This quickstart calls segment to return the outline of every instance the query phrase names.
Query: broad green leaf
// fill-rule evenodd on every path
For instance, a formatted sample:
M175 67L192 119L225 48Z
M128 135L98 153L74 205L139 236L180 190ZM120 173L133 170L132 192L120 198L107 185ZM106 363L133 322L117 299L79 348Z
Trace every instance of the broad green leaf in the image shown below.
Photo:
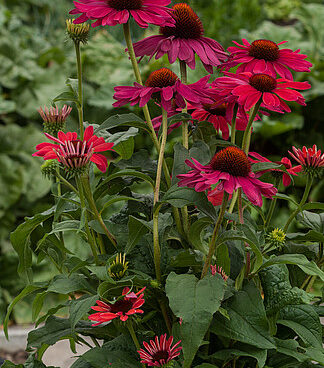
M315 242L324 242L324 237L323 232L319 232L314 230L310 230L309 232L305 233L290 233L285 236L290 240L298 242L308 242L306 241Z
M140 200L132 197L124 196L117 196L110 199L106 202L105 203L101 210L100 209L100 214L106 209L113 204L122 201L135 201L140 202Z
M170 306L173 312L177 317L182 318L182 323L180 327L180 331L185 361L183 367L190 368L197 351L203 342L203 340L215 312L219 309L221 301L224 295L225 284L222 278L218 275L214 276L210 275L199 281L194 275L178 275L171 273L168 277L166 283L166 293L169 300Z
M149 229L147 229L149 228L136 218L132 216L129 216L128 227L129 232L128 233L128 239L125 251L126 254L131 252L132 250L143 236L148 233Z
M86 314L91 310L91 307L95 305L98 298L98 295L90 296L86 295L76 300L73 300L70 305L70 315L71 327L73 331L76 325L84 316Z
M223 303L222 306L228 313L230 320L217 313L211 326L211 331L217 335L225 336L225 337L243 342L261 349L274 349L275 347L273 338L270 335L269 326L264 307L260 292L252 281L244 285L242 290L238 291L235 295Z
M281 324L292 329L304 342L307 346L317 348L322 348L322 328L321 323L319 317L314 309L311 305L291 305L281 309L277 323Z
M48 292L52 292L62 294L67 294L78 291L95 291L89 283L84 275L80 274L72 274L70 277L66 275L58 275L54 277L49 286L47 290Z
M278 256L273 256L262 265L260 269L263 269L272 265L277 264L292 264L296 265L302 269L307 274L320 277L323 282L324 280L324 272L318 267L314 261L310 261L302 254L286 254Z
M277 338L274 338L274 339L276 343L276 349L279 353L287 355L292 357L296 359L300 362L304 362L308 359L305 355L305 354L298 351L298 349L301 350L300 346L296 340L281 340Z
M259 162L261 163L256 163L252 164L251 168L253 172L257 172L265 170L280 169L281 169L282 165L279 165L275 163L271 162Z
M115 151L120 155L122 159L127 160L131 158L134 151L135 144L133 136L127 140L123 141L121 141L118 145L114 146Z
M300 222L307 227L312 229L322 234L324 233L324 213L316 214L318 213L311 212L305 210L298 214L297 218L299 222Z
M47 291L43 291L43 292L37 294L33 302L32 307L32 319L34 322L37 318L43 306L45 297L46 297L47 293Z
M141 118L136 115L132 113L128 114L118 115L115 115L110 117L106 120L95 130L94 134L96 134L101 131L103 130L110 129L121 126L131 126L133 127L142 129L147 131L150 132L149 126Z
M209 217L203 217L195 222L190 226L189 235L189 237L190 241L194 248L206 254L208 253L208 244L202 240L202 233L205 228L210 225L214 223L213 222Z
M40 213L30 218L26 218L24 223L18 226L16 230L11 233L10 239L13 246L19 257L18 273L22 273L25 272L31 267L32 263L32 252L29 246L30 235L35 229L38 226L53 215L55 211L54 206L52 208L42 213Z

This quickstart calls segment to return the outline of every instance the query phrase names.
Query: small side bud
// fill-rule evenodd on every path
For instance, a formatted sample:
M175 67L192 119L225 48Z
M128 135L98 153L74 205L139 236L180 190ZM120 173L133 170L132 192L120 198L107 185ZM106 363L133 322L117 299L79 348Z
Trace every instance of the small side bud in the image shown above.
M282 229L277 228L268 233L266 237L266 241L268 242L271 249L277 249L281 250L285 243L286 239L286 235Z
M89 37L90 25L85 23L79 24L75 24L73 23L73 19L67 19L66 22L66 30L68 35L73 41L74 42L86 44L88 41Z
M123 256L120 252L120 254L117 254L116 259L113 261L108 269L108 273L113 280L117 281L123 278L128 268L128 262L126 262L126 257L125 253Z
M55 176L55 174L59 165L58 161L55 159L49 159L51 160L46 160L42 166L41 167L41 171L43 175L49 179L54 176Z

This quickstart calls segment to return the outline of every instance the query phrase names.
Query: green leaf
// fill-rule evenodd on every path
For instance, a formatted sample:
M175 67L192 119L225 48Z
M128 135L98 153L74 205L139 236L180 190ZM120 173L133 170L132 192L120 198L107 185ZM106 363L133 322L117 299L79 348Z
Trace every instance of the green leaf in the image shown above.
M32 262L32 252L29 246L30 235L35 229L38 226L53 215L55 211L54 206L52 208L42 213L40 213L30 218L26 218L24 223L18 226L16 230L11 233L10 239L13 246L18 255L19 259L18 272L21 273L25 272L31 268Z
M130 253L144 235L148 233L149 231L148 227L136 218L132 216L129 216L128 227L129 232L127 244L125 250L125 254Z
M274 338L274 339L276 343L276 348L277 352L290 356L294 358L300 362L304 362L308 359L305 355L305 354L298 351L297 349L302 349L296 340L281 340L277 338Z
M187 206L191 204L196 206L203 213L211 218L215 221L217 220L216 212L214 207L208 200L205 194L201 192L197 192L191 188L179 187L176 185L174 185L166 192L161 201L162 203L165 202L170 204L175 207L180 208Z
M293 264L298 266L299 267L307 274L320 277L323 282L324 280L324 272L318 267L314 261L310 261L302 254L286 254L278 256L273 256L262 265L260 269L263 269L272 265L277 264Z
M249 282L244 285L242 290L238 291L235 295L223 303L222 306L228 312L230 319L226 318L220 314L217 313L211 326L211 331L217 335L224 336L231 339L240 341L247 344L263 349L274 349L275 347L273 338L270 335L269 326L264 307L260 292L253 282Z
M258 363L258 368L264 367L267 357L267 350L263 349L259 349L253 346L249 345L242 344L236 343L234 348L227 349L223 350L220 350L213 354L208 357L209 358L220 359L226 362L233 359L235 357L252 357L256 359Z
M113 204L122 201L135 201L140 202L141 200L132 197L124 196L117 196L110 199L106 202L105 203L103 207L100 211L100 213L101 215L103 211Z
M66 275L58 275L54 277L49 286L47 290L48 292L52 292L62 294L67 294L78 291L90 291L95 293L95 291L87 280L86 276L79 274L72 274L70 277Z
M190 227L189 234L189 238L191 243L194 247L195 249L199 250L205 254L209 253L208 252L208 244L202 240L202 233L205 228L214 223L213 222L209 217L204 217L194 222Z
M319 317L314 309L312 305L291 305L281 309L277 323L281 324L292 329L303 341L307 346L312 347L322 348L322 328L321 323Z
M265 170L279 169L283 166L272 162L259 162L261 163L256 163L252 164L251 168L253 172L257 172Z
M95 305L97 299L99 298L98 295L90 296L86 295L76 300L73 300L70 305L70 315L71 327L73 331L76 325L84 316L86 314L91 310L91 307Z
M182 323L180 327L180 331L185 361L183 367L188 368L190 367L197 351L203 342L203 340L215 312L219 309L221 301L224 295L225 284L222 278L218 275L214 276L210 275L199 281L194 275L178 275L171 273L168 277L166 283L166 291L172 311L177 317L182 318Z
M128 139L128 140L120 142L117 146L114 146L115 151L120 155L122 159L127 160L131 158L133 154L134 150L135 144L133 137L132 137Z
M37 318L43 306L45 297L46 297L47 293L47 291L43 291L42 293L38 293L35 298L32 305L32 319L34 322Z
M324 236L322 232L315 231L313 230L308 231L310 232L304 233L290 233L285 236L290 240L298 242L308 242L306 241L315 242L324 242Z
M121 126L131 126L133 127L142 129L148 131L146 132L150 132L149 126L139 117L133 113L129 113L131 114L115 115L110 117L106 120L95 130L94 134L96 134L101 131L103 130L110 129Z
M307 203L302 206L302 209L305 210L324 210L324 203L320 202L309 202L311 203ZM323 219L323 214L322 217Z
M300 222L307 227L312 229L322 234L324 233L324 213L319 214L307 211L302 211L304 212L299 213L297 217L298 221Z
M77 104L77 106L80 106L80 102L78 96L78 80L76 79L68 78L65 83L67 87L67 90L63 92L54 98L53 100L54 104L56 102L62 101L67 102L65 101L73 102Z

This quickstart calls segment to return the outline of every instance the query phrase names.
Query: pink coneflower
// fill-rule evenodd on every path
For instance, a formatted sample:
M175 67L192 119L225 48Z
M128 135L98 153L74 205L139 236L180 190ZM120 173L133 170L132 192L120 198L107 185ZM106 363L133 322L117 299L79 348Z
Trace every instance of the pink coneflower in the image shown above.
M215 276L217 274L218 274L222 277L224 281L227 281L228 277L222 267L216 265L212 265L210 266L212 275Z
M298 173L301 172L302 168L300 165L296 166L293 167L291 161L286 157L284 157L280 160L282 161L278 161L274 162L280 165L284 165L288 173L291 175L297 176ZM291 182L291 178L288 174L283 171L279 169L269 169L258 172L258 174L262 174L270 171L273 175L275 177L282 177L283 185L285 186L289 186ZM251 152L248 154L256 159L256 160L250 158L250 162L255 163L263 162L267 162L272 163L272 161L268 160L268 159L255 152Z
M69 12L72 14L82 14L73 22L77 24L85 22L88 20L96 20L92 25L92 27L103 26L114 26L118 24L124 24L128 22L130 16L132 16L138 25L143 28L147 28L149 24L152 24L160 26L173 26L175 22L171 15L171 9L165 7L170 4L170 0L78 0L74 2L75 8Z
M210 99L207 94L209 88L207 83L210 76L207 76L201 79L197 83L186 85L181 83L177 75L167 68L162 68L151 73L144 86L134 82L134 86L120 86L113 88L116 92L113 97L118 101L113 104L114 107L119 107L129 103L132 106L137 104L141 107L145 106L151 98L155 99L166 111L170 111L175 107L186 108L186 101L191 102L197 102L201 101L209 103Z
M289 80L293 80L292 75L288 68L300 72L310 72L309 68L313 65L308 61L306 61L307 55L299 54L300 49L295 51L288 49L279 49L279 45L286 43L287 41L280 42L278 44L272 41L263 39L256 40L250 44L246 39L242 39L243 45L233 41L238 46L229 47L228 50L231 54L228 61L221 66L227 70L240 64L237 70L237 73L246 72L250 72L254 74L260 73L264 73L276 78L277 73L282 77Z
M193 110L191 114L193 118L199 121L208 121L213 124L217 132L222 131L222 138L226 140L229 138L229 127L231 124L232 110L228 108L228 103L225 102L223 103L216 102L207 104L199 102L199 103L188 104L188 111ZM248 121L246 114L243 109L239 109L237 114L236 123L236 129L239 130L244 131L247 125Z
M65 129L65 123L72 110L72 108L66 105L65 104L61 110L57 107L51 107L49 108L45 106L42 109L41 107L37 110L42 118L43 120L44 130L45 132L50 134L57 135L58 132Z
M302 166L303 170L307 173L316 174L318 170L324 167L324 153L321 153L321 150L318 150L316 145L312 145L314 146L311 148L306 148L304 145L302 149L297 149L296 147L292 146L293 153L289 151L288 151L291 156Z
M219 206L222 204L224 195L224 190L219 189L219 187L217 187L213 190L209 190L207 196L208 200L214 205L212 206ZM229 195L229 200L231 200L232 196L233 195Z
M145 312L139 308L145 303L144 297L144 293L145 287L136 293L133 292L129 293L130 289L127 287L123 289L122 294L123 298L118 300L114 303L107 303L97 300L97 306L91 307L94 310L99 312L92 314L88 317L91 321L98 321L92 326L96 326L101 324L112 320L118 318L123 322L127 320L130 316L139 313L141 314Z
M218 66L227 59L227 54L219 43L212 39L204 37L204 30L200 19L190 6L184 3L178 3L173 6L173 11L172 15L176 22L175 27L162 27L160 30L160 35L151 36L134 44L135 53L137 57L142 57L146 55L152 58L155 54L155 59L161 58L164 54L168 54L170 64L174 63L177 59L184 61L191 69L195 69L195 54L199 56L205 68L209 73L213 73L213 68Z
M255 174L251 170L251 165L245 153L240 149L236 147L230 146L216 153L210 163L206 166L202 165L196 160L192 158L193 162L186 160L186 164L193 169L186 174L182 174L177 176L180 180L177 186L185 186L193 188L198 192L209 190L213 185L218 184L216 188L209 193L209 196L213 196L214 192L218 194L221 189L231 194L240 187L251 203L258 206L262 207L262 195L268 198L272 198L277 193L277 189L271 184L262 182L256 178Z
M168 339L166 338L166 334L159 336L155 336L155 340L150 340L150 344L143 342L143 344L146 350L142 349L138 351L141 359L141 363L146 364L150 367L163 367L172 360L179 356L182 349L183 348L178 346L181 342L181 340L176 343L176 344L172 346L173 340L173 335Z
M305 106L305 98L297 91L294 89L303 90L311 88L310 84L307 82L295 82L282 78L276 79L269 75L261 73L259 74L254 74L247 72L237 74L225 72L223 73L227 76L218 78L213 83L213 85L223 97L236 97L238 103L244 107L245 111L249 111L261 98L262 100L261 107L263 107L276 112L289 112L291 111L287 104L282 100L289 101L295 101L299 104Z
M99 170L105 172L108 166L106 157L98 152L113 151L113 143L106 143L103 137L100 138L93 134L93 127L89 126L84 133L84 141L78 140L77 133L73 132L63 133L65 132L60 131L57 138L45 133L46 137L59 144L55 144L46 142L37 145L36 147L37 151L32 155L42 157L46 160L52 159L56 159L63 164L64 168L69 172L76 172L74 173L82 172L87 166L90 161L96 164Z

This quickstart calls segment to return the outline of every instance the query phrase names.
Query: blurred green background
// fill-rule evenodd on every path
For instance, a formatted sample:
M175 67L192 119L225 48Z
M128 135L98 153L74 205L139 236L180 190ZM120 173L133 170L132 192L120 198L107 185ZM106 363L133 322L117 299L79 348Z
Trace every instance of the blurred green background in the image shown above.
M0 326L3 319L7 305L25 284L16 273L17 260L9 242L9 234L23 219L49 207L54 202L50 194L51 182L41 176L39 167L41 161L31 157L37 143L42 141L42 122L37 112L40 106L51 104L52 99L65 89L65 80L69 77L76 78L74 47L65 35L65 21L72 6L72 0L7 0L0 0L0 163L1 167L0 182ZM314 65L311 75L298 73L297 80L309 80L313 88L306 93L307 107L292 104L293 113L282 116L275 114L256 125L252 149L272 159L281 159L293 145L299 146L316 144L323 149L324 97L324 6L322 1L285 0L193 0L189 2L201 17L205 28L205 35L216 39L226 48L230 46L232 40L240 41L243 37L251 41L262 38L278 41L289 40L287 47L302 50ZM90 43L82 48L85 80L85 120L98 124L117 112L112 109L113 86L131 84L133 80L130 64L124 53L125 47L121 27L91 30ZM15 322L29 322L31 313L27 300L13 315ZM137 40L157 32L156 26L145 30L133 26L133 39ZM304 185L304 177L295 180L295 187L289 187L285 192L298 198ZM318 179L311 194L311 200L323 199L323 180ZM144 74L168 62L165 58L150 64L143 62L141 67ZM52 271L46 263L40 263L38 275L39 280L48 277ZM148 137L140 136L136 138L135 150L152 145ZM204 75L204 69L197 63L198 69L190 73L190 81L194 82ZM76 129L76 113L74 110L68 122L68 130ZM283 207L275 217L279 226L283 217L287 215L289 209ZM168 146L169 154L175 141L179 140L179 132L174 132ZM178 66L174 64L173 69L178 72ZM118 112L129 111L121 108Z

